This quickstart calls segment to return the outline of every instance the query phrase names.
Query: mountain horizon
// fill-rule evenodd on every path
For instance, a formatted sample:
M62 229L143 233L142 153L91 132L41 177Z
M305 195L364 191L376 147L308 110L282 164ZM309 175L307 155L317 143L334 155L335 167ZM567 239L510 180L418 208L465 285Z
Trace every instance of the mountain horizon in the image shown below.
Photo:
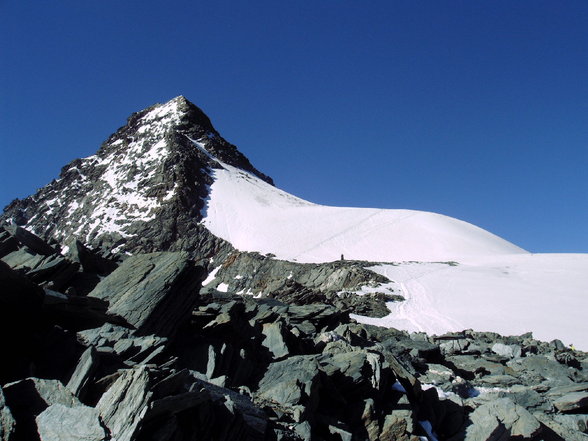
M381 318L356 318L373 324L438 334L470 328L516 334L532 331L544 339L558 338L588 349L579 306L588 302L582 295L588 285L588 255L532 254L472 224L438 214L413 210L330 207L311 203L274 187L272 179L255 168L237 148L223 139L202 110L181 96L130 115L126 124L107 139L95 155L73 161L62 169L61 176L28 198L11 202L1 217L3 224L15 224L28 230L67 253L75 241L121 260L130 254L160 251L185 251L208 268L207 289L263 295L289 281L314 289L308 266L338 262L358 275L346 280L333 273L334 286L362 295L374 290L393 296L402 295L404 302L388 302L389 313ZM252 262L265 271L251 270ZM246 266L251 275L241 274ZM568 301L554 301L559 295Z

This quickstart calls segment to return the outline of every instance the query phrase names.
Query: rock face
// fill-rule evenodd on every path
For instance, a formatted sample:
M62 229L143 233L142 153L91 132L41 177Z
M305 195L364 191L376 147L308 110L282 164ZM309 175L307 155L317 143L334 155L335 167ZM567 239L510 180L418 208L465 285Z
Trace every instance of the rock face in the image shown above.
M107 434L104 428L101 424L98 411L96 409L86 406L82 406L68 407L61 404L52 404L36 418L36 422L37 428L41 441L102 441L108 439Z
M124 261L119 268L99 283L89 296L108 301L108 314L119 317L132 326L140 333L166 336L172 334L189 314L198 294L203 276L203 270L192 263L187 253L155 253L133 256Z
M6 302L5 316L32 307L38 319L27 324L32 354L13 353L11 362L20 367L7 374L0 388L0 432L5 440L180 440L201 439L236 440L409 440L428 439L475 440L521 439L586 440L587 355L556 344L540 342L528 335L513 337L467 331L435 337L357 324L326 293L290 283L263 299L214 291L198 292L203 273L185 252L162 252L130 256L99 283L86 298L41 288L37 283L47 284L53 276L49 271L31 280L30 269L4 271L34 302ZM64 320L64 310L53 307L58 296L76 313L94 320L82 321ZM98 321L93 302L66 303L77 298L104 302L105 309ZM308 268L320 275L323 268L313 266ZM284 303L277 298L294 300L294 304ZM24 245L16 240L13 251ZM84 266L89 271L98 271L95 266ZM75 271L86 275L82 265Z
M435 337L357 324L349 312L380 316L388 313L384 303L402 300L389 292L378 292L381 283L393 287L393 282L369 270L371 262L341 261L319 264L284 262L267 255L241 252L214 236L199 223L211 179L210 171L223 161L268 181L237 149L222 139L199 109L181 97L130 116L128 124L109 138L95 156L75 161L64 168L59 178L28 199L13 202L2 215L0 233L0 325L4 363L0 364L0 441L49 440L187 441L197 439L225 441L332 440L582 440L588 439L588 354L565 347L561 342L539 342L530 334L509 337L467 330ZM357 297L353 292L367 284L374 294Z

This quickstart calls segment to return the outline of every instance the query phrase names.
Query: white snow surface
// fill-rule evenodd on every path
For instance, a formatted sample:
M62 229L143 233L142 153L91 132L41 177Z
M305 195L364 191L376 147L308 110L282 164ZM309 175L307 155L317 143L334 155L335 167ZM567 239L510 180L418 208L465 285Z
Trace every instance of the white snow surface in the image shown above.
M255 251L274 254L280 259L308 263L314 263L338 260L343 253L346 260L365 260L377 262L408 261L447 261L469 256L494 255L518 253L527 253L520 248L490 233L471 224L439 214L410 210L405 210L331 207L314 204L291 195L270 185L250 174L223 163L223 168L213 171L215 181L211 187L204 223L213 234L226 240L242 251Z
M379 265L369 268L395 281L406 301L387 303L391 313L384 318L353 317L364 323L432 334L438 334L466 329L497 332L504 335L520 335L530 331L539 340L550 341L556 338L581 350L588 351L588 322L585 317L588 303L588 254L520 254L503 256L480 257L465 259L456 266L444 264L408 262L398 265Z
M363 260L389 263L370 268L388 277L393 283L382 284L378 290L404 295L406 302L389 302L390 315L381 319L353 316L361 322L407 330L439 334L466 329L497 332L504 335L518 335L531 331L535 338L548 341L557 338L582 350L588 350L588 323L585 319L585 312L588 308L588 254L532 254L474 225L443 215L420 211L331 207L314 204L284 192L243 171L219 162L222 168L213 170L214 179L205 211L204 224L213 234L230 242L240 250L274 254L279 259L301 262L325 262L338 260L343 253L346 260Z

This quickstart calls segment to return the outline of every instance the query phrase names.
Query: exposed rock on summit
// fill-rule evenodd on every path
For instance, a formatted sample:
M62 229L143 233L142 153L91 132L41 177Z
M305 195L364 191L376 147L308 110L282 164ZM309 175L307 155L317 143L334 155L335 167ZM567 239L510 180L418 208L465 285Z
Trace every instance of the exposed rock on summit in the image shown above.
M251 173L271 184L271 179L255 169L243 154L219 135L208 118L199 108L180 96L164 104L156 105L132 115L125 126L108 138L95 155L73 161L62 169L59 178L26 199L13 201L6 209L2 218L22 226L47 240L53 240L63 244L72 239L78 239L87 246L117 251L144 252L181 249L201 254L217 252L223 242L209 237L198 224L207 194L207 186L211 184L210 170L219 166L217 159Z

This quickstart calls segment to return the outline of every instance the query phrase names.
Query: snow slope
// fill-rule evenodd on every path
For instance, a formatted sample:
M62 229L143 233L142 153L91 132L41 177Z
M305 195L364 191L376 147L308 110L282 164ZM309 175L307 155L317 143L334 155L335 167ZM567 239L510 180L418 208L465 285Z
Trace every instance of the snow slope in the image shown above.
M540 340L550 341L557 338L582 350L588 351L588 324L586 316L588 300L588 254L527 254L519 255L485 257L466 260L455 266L445 264L425 263L404 263L400 265L379 265L370 269L395 281L395 287L407 298L405 302L389 303L390 315L380 319L355 316L360 322L412 331L421 331L434 334L471 329L497 332L504 335L520 335L530 331Z
M223 164L223 169L213 171L215 180L212 186L203 224L214 234L228 241L240 250L274 254L280 259L309 263L314 263L338 260L342 253L348 260L364 260L385 262L414 260L423 261L447 261L470 256L527 253L522 249L488 232L468 223L442 215L422 211L332 207L317 205L300 199L270 185L246 172Z
M215 181L211 187L203 222L212 233L230 242L240 250L274 254L279 259L302 262L326 262L339 259L342 253L347 259L397 263L379 265L371 268L394 282L374 289L381 291L391 289L407 298L404 302L390 303L391 314L381 319L357 317L358 321L412 331L422 331L433 334L470 329L496 332L507 335L519 335L532 330L535 337L544 340L559 339L580 349L588 350L588 324L584 316L588 306L588 255L531 254L500 238L471 224L438 214L418 211L330 207L313 204L282 191L239 169L220 163L222 168L213 171ZM375 290L367 287L363 291Z

